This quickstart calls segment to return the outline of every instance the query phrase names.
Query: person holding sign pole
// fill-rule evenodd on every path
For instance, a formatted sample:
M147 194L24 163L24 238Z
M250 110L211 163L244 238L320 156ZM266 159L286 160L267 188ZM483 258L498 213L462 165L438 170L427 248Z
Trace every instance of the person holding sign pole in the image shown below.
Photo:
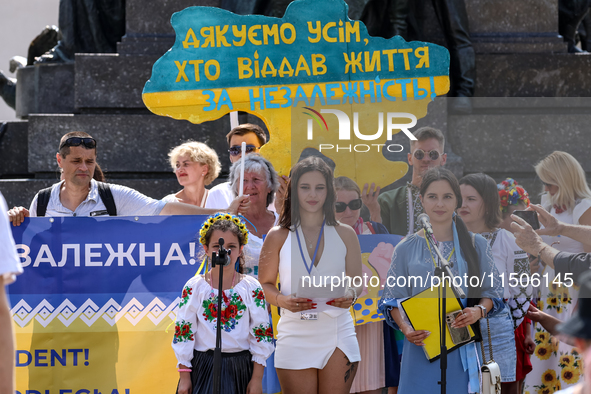
M317 157L308 157L295 165L292 169L286 197L278 226L273 228L266 238L261 252L259 277L269 302L281 308L281 317L277 327L277 345L275 355L275 363L283 393L333 393L348 394L355 376L360 356L354 325L349 309L360 293L362 287L355 287L355 280L348 286L341 284L331 295L324 289L319 290L310 288L311 277L316 281L327 276L342 278L360 277L362 273L362 261L358 238L351 227L338 224L335 218L335 194L332 171L324 161ZM281 291L276 288L279 273Z
M242 157L242 143L244 142L246 147L245 151L246 155L253 153L258 153L260 149L267 141L265 133L261 127L257 125L248 123L235 126L226 136L229 149L228 148L230 162L233 164L239 161ZM224 182L213 187L209 192L208 200L206 201L205 208L223 209L227 208L235 197L234 191L232 189L230 182Z
M277 173L270 162L258 154L251 154L244 157L233 165L230 170L229 181L236 195L249 195L250 202L249 211L244 216L250 235L250 242L245 248L245 274L258 278L259 255L265 237L271 228L277 224L278 216L268 209L273 200L275 192L279 186ZM240 175L242 171L242 163L244 163L244 174ZM242 183L242 190L239 189Z
M250 200L249 212L243 216L249 233L249 242L244 249L244 273L258 279L259 269L259 259L262 246L265 238L270 229L277 224L278 215L269 209L269 205L272 203L274 194L278 187L278 177L271 163L257 153L256 154L242 155L241 159L233 164L230 170L229 182L236 195L248 195ZM263 392L272 394L280 391L280 385L274 367L274 354L268 358L263 379Z
M421 203L430 219L433 235L442 254L452 264L451 271L455 277L478 278L481 287L475 285L475 280L462 281L461 287L468 298L461 300L464 309L452 323L451 327L460 328L471 325L475 332L479 332L478 320L495 314L505 307L501 300L502 289L498 280L491 283L489 274L498 279L493 257L487 242L482 236L470 234L461 218L455 215L455 210L462 206L462 198L458 181L449 170L439 167L425 171L420 188ZM432 333L419 327L414 328L399 310L399 302L408 297L412 297L429 288L437 265L437 255L425 238L425 230L420 230L406 238L396 247L379 308L389 324L405 334L399 388L400 392L433 394L440 392L439 382L441 375L440 361L429 362L422 348L424 341ZM475 343L467 343L447 354L447 393L465 394L479 392L479 365ZM408 283L409 278L418 278L422 280ZM484 274L485 280L480 281Z

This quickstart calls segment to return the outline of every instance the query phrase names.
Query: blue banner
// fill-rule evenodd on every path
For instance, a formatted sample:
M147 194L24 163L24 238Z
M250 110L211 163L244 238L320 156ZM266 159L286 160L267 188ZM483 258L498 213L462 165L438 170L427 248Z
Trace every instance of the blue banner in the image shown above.
M17 339L16 360L18 394L62 393L111 393L165 392L174 390L178 377L175 358L170 346L173 330L168 330L176 315L181 290L186 281L197 273L204 256L197 234L207 216L155 216L151 217L110 217L88 218L77 217L27 218L21 226L12 228L24 271L14 284L8 287ZM367 284L353 312L357 325L382 320L376 308L394 248L401 237L392 235L359 236L362 251L364 280ZM153 380L145 376L159 376Z

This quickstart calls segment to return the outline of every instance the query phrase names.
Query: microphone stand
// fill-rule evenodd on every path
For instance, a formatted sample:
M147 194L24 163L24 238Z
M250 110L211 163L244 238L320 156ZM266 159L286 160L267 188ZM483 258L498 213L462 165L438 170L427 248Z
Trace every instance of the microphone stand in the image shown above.
M436 251L438 263L438 267L436 267L434 275L441 277L441 284L439 288L439 295L440 300L439 304L440 320L439 318L440 340L440 362L441 376L439 384L441 385L440 390L441 394L446 394L446 386L447 380L446 378L447 364L446 327L446 307L445 278L448 277L450 285L456 295L463 299L466 297L462 289L454 286L452 281L453 275L450 269L451 265L442 255L435 241L432 231L425 226L424 228L426 241L431 245L431 249ZM461 253L461 251L457 251L456 253Z
M219 240L219 250L217 254L215 253L212 254L212 267L219 266L218 296L217 305L216 343L216 346L214 351L213 372L213 394L221 394L221 372L222 350L221 324L222 316L222 308L221 310L223 294L223 269L225 265L227 265L231 251L229 251L223 248L224 241L221 237Z

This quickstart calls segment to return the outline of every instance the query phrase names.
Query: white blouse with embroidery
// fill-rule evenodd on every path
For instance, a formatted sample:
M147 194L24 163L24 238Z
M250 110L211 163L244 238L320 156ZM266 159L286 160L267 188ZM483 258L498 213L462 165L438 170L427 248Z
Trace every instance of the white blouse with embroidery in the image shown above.
M270 356L274 349L272 342L273 335L268 316L264 294L261 285L256 279L245 275L241 281L232 288L223 292L222 307L222 353L234 353L247 350L252 354L252 360L266 367L266 359ZM202 276L194 276L186 283L183 289L175 324L175 332L172 346L179 364L190 366L194 349L202 352L215 349L217 314L217 289L213 289Z

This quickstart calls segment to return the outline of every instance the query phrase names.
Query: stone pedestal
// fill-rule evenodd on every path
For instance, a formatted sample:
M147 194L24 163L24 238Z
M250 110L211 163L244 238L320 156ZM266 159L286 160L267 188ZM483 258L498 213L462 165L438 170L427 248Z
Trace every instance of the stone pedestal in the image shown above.
M472 42L476 53L566 53L566 45L558 34L558 7L557 0L466 0L466 9L469 16Z
M104 114L100 115L54 116L32 115L29 120L28 141L29 146L28 163L29 173L53 173L56 168L55 153L58 147L60 137L69 131L82 130L93 136L97 141L97 161L105 171L111 174L121 173L136 174L149 177L173 174L167 155L170 149L189 139L206 143L220 154L220 162L228 169L230 158L222 153L227 151L225 135L230 129L228 116L216 121L196 125L189 122L149 114L143 115L121 114Z
M74 104L74 64L40 64L38 65L25 67L17 71L16 113L18 117L25 118L30 114L36 113L55 114L72 113L75 111Z
M207 6L218 7L220 4L220 0L199 0L201 1L181 0L146 1L136 0L128 0L126 3L126 33L122 40L118 45L118 53L126 55L155 55L160 56L170 49L174 43L175 36L170 21L172 14L191 6Z
M21 177L29 175L27 163L28 147L28 126L27 122L7 122L0 124L0 162L1 176L13 177L17 176Z

